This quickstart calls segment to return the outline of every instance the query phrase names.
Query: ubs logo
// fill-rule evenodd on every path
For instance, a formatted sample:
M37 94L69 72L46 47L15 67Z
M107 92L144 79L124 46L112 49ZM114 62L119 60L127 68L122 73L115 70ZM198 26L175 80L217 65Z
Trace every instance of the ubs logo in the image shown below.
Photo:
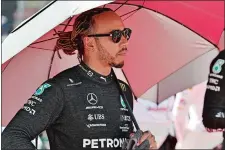
M131 117L126 115L120 115L120 121L131 121Z
M97 96L93 93L89 93L87 96L87 102L88 100L89 104L94 105L96 105L98 101L98 100Z
M89 114L87 119L90 121L97 120L104 120L105 118L104 114Z

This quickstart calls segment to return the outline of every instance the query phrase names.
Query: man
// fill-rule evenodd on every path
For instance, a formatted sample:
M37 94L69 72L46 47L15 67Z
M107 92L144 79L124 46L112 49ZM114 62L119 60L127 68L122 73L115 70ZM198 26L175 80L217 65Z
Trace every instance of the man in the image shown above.
M210 73L208 77L207 87L205 95L203 111L203 116L202 114L203 119L203 123L205 127L206 127L208 131L220 131L225 129L225 79L224 81L225 75L225 50L222 50L212 62L210 66ZM225 149L225 143L223 140L223 149ZM223 136L225 140L225 134L223 131Z
M125 139L128 139L133 131L132 121L127 108L121 96L112 71L112 67L121 68L124 64L124 58L126 54L128 41L131 34L131 30L125 27L120 17L110 9L106 8L96 8L81 14L75 21L73 31L66 33L61 33L56 46L57 50L62 49L66 54L71 55L75 53L75 50L78 50L79 58L81 62L80 65L75 66L60 73L53 78L48 80L41 85L24 106L16 115L5 129L2 135L2 148L18 149L32 149L36 148L29 142L36 137L39 133L46 129L50 143L50 148L55 150L68 149L120 149L124 143ZM145 149L156 148L156 143L153 135L149 132L144 132L136 145ZM132 107L132 94L130 88L125 83L120 81L123 91L130 102ZM146 145L144 148L143 143Z

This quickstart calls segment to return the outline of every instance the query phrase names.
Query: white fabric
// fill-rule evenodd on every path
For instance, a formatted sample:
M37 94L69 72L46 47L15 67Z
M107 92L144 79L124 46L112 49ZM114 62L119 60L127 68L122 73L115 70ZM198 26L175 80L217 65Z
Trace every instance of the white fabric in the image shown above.
M214 133L200 132L196 131L192 131L187 134L185 138L182 142L178 142L176 146L176 149L208 149L213 149L213 148L221 143L223 139L222 136L222 134Z
M178 142L176 146L177 149L211 149L222 142L223 137L222 136L222 132L217 132L211 133L207 132L202 122L202 113L204 100L204 96L206 87L206 81L202 83L195 86L191 89L186 90L177 94L176 100L174 105L174 109L173 113L175 117L174 120L176 128L176 133L178 140Z
M134 114L142 130L148 130L152 132L155 136L159 148L164 141L167 135L170 134L177 137L178 142L175 149L211 149L222 142L223 138L222 137L222 132L217 132L211 133L207 132L202 123L202 112L204 99L204 95L206 86L206 82L204 82L195 86L191 89L184 90L184 91L176 94L176 98L172 97L164 101L157 106L155 103L150 100L142 99L137 99L139 101L134 103Z
M145 93L142 97L143 98L148 99L152 101L157 101L157 99L159 99L162 101L169 96L174 94L174 91L181 91L185 88L192 87L192 86L204 81L208 76L209 70L209 66L211 62L211 61L218 53L219 52L215 49L197 58L180 69L172 74L161 81L156 85L155 85L146 92Z
M170 98L164 101L164 102L157 106L154 102L143 100L145 99L138 99L138 101L136 102L134 102L134 112L133 110L136 119L140 127L143 131L148 130L155 136L157 142L157 146L159 147L161 146L168 135L169 134L174 135L174 126L173 126L171 110L172 110L174 101L174 97L170 97Z

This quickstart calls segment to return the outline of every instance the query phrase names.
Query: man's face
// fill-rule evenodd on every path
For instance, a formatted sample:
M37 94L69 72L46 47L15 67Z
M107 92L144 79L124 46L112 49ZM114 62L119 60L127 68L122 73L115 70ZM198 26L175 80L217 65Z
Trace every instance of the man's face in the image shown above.
M95 43L94 47L97 49L95 51L97 56L100 61L112 67L120 68L123 67L124 63L124 59L127 51L127 47L128 43L127 39L123 36L122 36L120 41L118 43L114 43L112 39L113 38L109 36L107 37L101 37L95 38ZM113 12L107 12L103 13L94 17L95 21L94 31L95 29L95 34L105 34L109 33L114 30L122 30L124 29L124 25L121 19L118 15Z

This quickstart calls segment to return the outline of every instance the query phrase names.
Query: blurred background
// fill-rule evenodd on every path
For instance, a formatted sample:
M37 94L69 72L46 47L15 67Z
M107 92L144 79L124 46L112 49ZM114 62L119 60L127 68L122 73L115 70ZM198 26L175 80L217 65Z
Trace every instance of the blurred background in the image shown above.
M37 12L49 3L50 1L45 0L37 1L30 1L12 0L2 0L1 3L1 9L2 17L1 15L2 21L1 19L2 26L1 24L2 30L1 29L2 43L4 40L12 30L25 20ZM38 149L50 149L47 137L46 132L44 132L40 134L37 141L38 141ZM36 145L36 141L34 139L33 144ZM2 130L4 130L4 127L2 127Z
M2 16L2 41L6 38L9 33L18 25L25 20L34 14L43 7L51 1L44 1L46 0L38 1L30 1L12 0L2 0L1 3L2 10L1 8Z

